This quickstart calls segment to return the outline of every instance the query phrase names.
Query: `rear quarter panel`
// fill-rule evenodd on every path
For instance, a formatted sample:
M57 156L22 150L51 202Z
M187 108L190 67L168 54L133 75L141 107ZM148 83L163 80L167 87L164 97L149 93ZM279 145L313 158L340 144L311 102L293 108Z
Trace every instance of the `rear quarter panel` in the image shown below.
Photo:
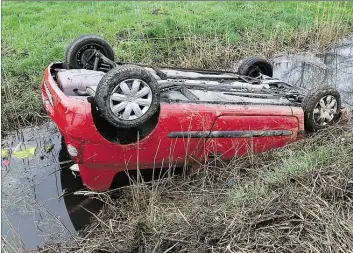
M252 106L247 108L242 107L236 108L231 112L222 113L215 121L211 131L226 131L235 132L240 137L214 138L209 138L206 143L203 149L204 159L210 159L214 157L220 157L225 160L230 160L235 156L241 156L248 153L257 153L267 151L271 149L278 148L296 140L298 136L298 131L302 128L300 120L302 116L302 111L296 111L297 115L293 115L292 108L287 106ZM281 132L286 133L285 135L280 135Z

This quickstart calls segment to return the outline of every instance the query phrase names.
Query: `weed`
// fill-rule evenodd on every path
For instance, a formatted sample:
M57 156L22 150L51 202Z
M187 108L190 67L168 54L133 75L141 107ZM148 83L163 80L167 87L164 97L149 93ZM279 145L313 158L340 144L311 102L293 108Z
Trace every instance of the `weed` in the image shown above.
M96 194L106 205L95 221L73 242L61 242L61 252L94 252L99 250L109 252L165 252L172 249L176 252L301 252L309 250L315 252L352 252L353 240L352 206L353 202L353 173L352 168L353 124L342 127L330 128L302 141L290 145L284 148L260 154L237 158L224 166L213 167L206 163L197 173L158 180L148 184L142 181L119 190L123 197L114 201L106 194Z
M7 131L40 120L44 112L42 108L39 89L44 68L51 62L63 59L66 46L75 38L83 34L97 34L106 38L113 46L118 60L129 62L141 62L149 64L209 68L213 69L230 68L235 61L250 55L260 55L270 58L278 52L293 48L321 47L335 42L352 31L352 13L353 3L349 2L132 2L29 2L23 3L7 2L2 5L2 85L1 89L2 103L2 130Z

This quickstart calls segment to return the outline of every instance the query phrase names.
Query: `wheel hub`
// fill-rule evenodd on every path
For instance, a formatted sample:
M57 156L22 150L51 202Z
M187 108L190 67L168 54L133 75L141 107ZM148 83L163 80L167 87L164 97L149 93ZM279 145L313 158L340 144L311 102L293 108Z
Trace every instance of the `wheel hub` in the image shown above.
M77 62L84 68L89 69L93 69L96 56L95 52L97 51L95 50L102 52L105 50L98 45L94 44L90 44L82 47L78 52L76 56L77 58Z
M85 50L82 54L81 59L82 64L87 67L92 67L93 65L94 60L93 56L94 58L94 53L95 49L89 49Z
M150 88L147 83L140 79L128 79L119 83L114 89L110 97L110 108L114 114L120 119L127 120L133 120L139 118L145 114L151 106L152 100L152 92Z
M338 109L337 105L337 101L335 97L331 95L327 95L319 100L314 109L313 114L314 121L317 125L324 126L331 123L333 121Z

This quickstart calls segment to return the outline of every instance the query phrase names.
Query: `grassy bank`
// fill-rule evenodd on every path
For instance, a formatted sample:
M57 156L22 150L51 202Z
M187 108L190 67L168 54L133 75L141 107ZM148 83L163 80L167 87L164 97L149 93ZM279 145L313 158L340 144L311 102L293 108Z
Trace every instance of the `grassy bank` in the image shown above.
M151 63L159 65L167 65L191 67L218 68L228 67L233 62L247 55L260 55L270 58L277 52L293 48L305 49L309 46L320 46L333 43L352 31L353 27L352 17L353 3L348 2L174 2L11 2L2 2L2 84L1 88L2 104L2 130L10 130L19 125L28 124L37 120L43 115L39 92L39 87L43 69L52 61L63 60L65 47L77 36L88 33L104 36L114 47L118 59L125 61Z
M83 234L67 242L61 242L61 250L56 246L51 246L52 252L231 252L339 252L344 253L353 252L353 220L352 216L353 206L353 125L342 128L329 129L303 141L292 144L282 149L262 154L238 158L229 164L222 164L219 160L204 165L199 172L189 175L166 179L147 184L140 183L121 190L122 196L117 202L104 195L95 195L107 203L93 224L85 230Z

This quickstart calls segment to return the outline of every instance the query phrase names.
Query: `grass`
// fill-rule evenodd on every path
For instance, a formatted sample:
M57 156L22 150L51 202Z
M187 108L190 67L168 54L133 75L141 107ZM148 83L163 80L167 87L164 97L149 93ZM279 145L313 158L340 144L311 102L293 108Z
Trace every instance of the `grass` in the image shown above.
M88 33L102 35L113 45L117 58L124 61L190 67L219 68L229 67L234 61L249 55L260 55L270 58L278 52L290 49L304 49L310 47L319 47L333 43L353 31L352 2L21 2L2 2L2 85L1 89L2 103L2 130L6 131L38 121L44 114L40 100L39 89L44 68L51 62L63 59L66 46L77 36Z
M93 195L105 202L104 208L96 217L95 221L73 240L54 245L46 245L39 252L206 252L339 252L344 253L353 252L353 161L352 156L353 148L353 123L345 126L340 126L322 131L305 140L290 145L284 148L261 154L242 157L222 166L214 162L203 165L200 170L191 174L158 180L151 183L140 182L120 190L121 198L113 201L106 193Z

